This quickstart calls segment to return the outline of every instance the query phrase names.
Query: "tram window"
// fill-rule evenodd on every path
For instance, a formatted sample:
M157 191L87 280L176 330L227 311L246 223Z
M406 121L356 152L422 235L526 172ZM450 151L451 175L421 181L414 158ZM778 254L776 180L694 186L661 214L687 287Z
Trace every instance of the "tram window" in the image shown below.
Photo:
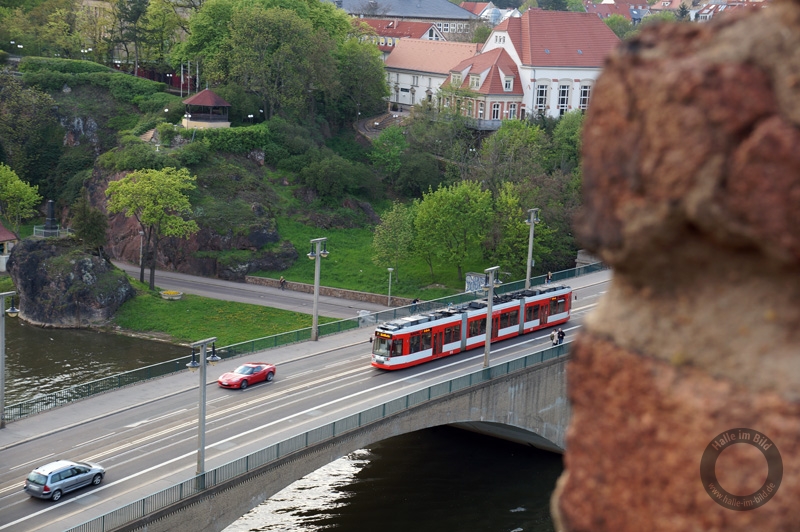
M485 319L479 319L472 321L469 325L469 337L473 337L485 334L486 328L486 323Z
M519 321L518 320L519 311L515 309L508 312L503 313L500 317L500 323L499 327L502 329L511 326L518 325Z
M534 321L539 319L539 305L535 305L526 308L526 316L525 321L527 322Z
M420 343L421 336L418 334L409 337L409 355L421 351L421 346L420 348L421 342Z
M403 353L403 344L402 340L394 340L392 349L391 356L401 356Z
M460 324L455 326L446 328L445 331L445 336L444 341L446 344L459 341L461 336L460 329Z
M432 334L429 330L429 332L423 333L421 336L421 350L424 350L431 349Z
M392 342L391 340L378 337L374 339L373 346L373 353L377 355L384 356L388 356L389 352L390 346Z
M550 315L561 313L565 311L566 304L565 299L560 299L556 300L551 298L550 305Z

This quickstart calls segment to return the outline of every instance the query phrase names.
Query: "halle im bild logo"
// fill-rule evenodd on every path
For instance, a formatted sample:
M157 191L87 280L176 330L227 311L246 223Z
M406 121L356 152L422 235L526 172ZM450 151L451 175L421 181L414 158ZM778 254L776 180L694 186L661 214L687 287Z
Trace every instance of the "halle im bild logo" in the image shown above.
M743 511L752 510L766 504L775 494L781 482L783 473L783 465L781 456L776 446L763 434L755 430L747 428L735 428L724 432L718 435L708 444L701 459L700 474L704 489L715 502L728 509L736 511ZM750 494L742 496L733 495L720 486L716 476L716 462L721 453L733 444L749 444L760 450L766 459L768 467L767 477L763 485L756 491Z

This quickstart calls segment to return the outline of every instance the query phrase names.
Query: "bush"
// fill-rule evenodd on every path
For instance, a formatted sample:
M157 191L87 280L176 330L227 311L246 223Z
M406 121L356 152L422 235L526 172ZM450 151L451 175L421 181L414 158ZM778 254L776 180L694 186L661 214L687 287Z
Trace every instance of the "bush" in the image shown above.
M171 158L177 159L180 166L189 166L196 165L205 161L211 153L211 149L207 139L200 139L183 146L178 150L170 154Z
M263 150L264 152L265 164L274 167L278 165L280 161L289 157L290 155L287 149L274 143L268 143Z
M9 54L6 52L2 50L0 50L0 64L6 64L9 57Z
M164 114L164 109L170 109L170 115L174 109L178 113L177 120L183 115L183 106L181 98L177 96L163 92L157 92L148 94L135 96L133 102L139 109L143 113Z
M155 128L157 132L160 143L164 146L170 146L173 140L177 135L177 131L175 126L171 124L167 123L160 123Z
M110 72L114 70L102 65L91 61L35 57L25 57L20 60L19 69L20 72L56 72L72 74L96 72Z
M123 137L120 142L121 146L105 153L98 157L98 162L105 168L117 171L148 169L160 169L166 167L170 159L161 152L156 152L154 148L137 137L128 135Z
M198 130L196 134L196 138L204 138L208 140L211 149L224 152L241 154L266 147L270 142L271 136L269 127L265 122L251 127L226 128ZM187 131L181 134L188 137L192 135L191 131Z
M65 84L72 87L80 85L92 85L108 89L113 97L121 102L130 103L135 103L135 99L140 96L145 97L161 92L166 88L165 84L131 76L126 74L111 71L107 72L89 72L69 73L54 71L44 71L35 70L23 73L23 82L31 86L35 86L46 91L59 91Z

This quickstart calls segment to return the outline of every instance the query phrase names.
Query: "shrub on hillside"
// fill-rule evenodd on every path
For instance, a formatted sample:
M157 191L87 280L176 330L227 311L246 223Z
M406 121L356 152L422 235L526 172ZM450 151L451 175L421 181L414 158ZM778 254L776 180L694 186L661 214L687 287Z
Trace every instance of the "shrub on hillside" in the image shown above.
M183 114L183 105L180 97L164 92L154 92L156 93L141 94L134 97L133 102L141 112L145 113L164 114L164 109L169 109L171 116L173 109L177 114L174 118L179 119Z
M19 69L20 72L42 72L40 71L67 73L73 74L95 72L110 72L111 69L103 65L90 61L52 58L34 57L25 57L20 60Z
M169 157L177 160L179 166L190 166L199 164L207 160L211 152L210 144L207 139L200 139L185 145L174 152L169 154Z
M247 153L256 149L262 149L270 143L271 136L269 127L264 123L250 127L226 128L199 130L195 133L191 130L185 130L180 134L187 138L191 138L193 134L197 138L203 138L208 140L211 149L224 152L238 154Z
M101 166L110 170L119 171L149 169L160 169L165 167L169 162L169 158L162 152L156 152L154 148L137 137L130 135L125 135L120 141L120 146L109 151L99 156L98 161Z
M6 52L2 50L0 50L0 64L6 64L8 60L9 56L10 55Z
M121 102L134 103L137 96L149 96L164 90L165 84L131 76L126 74L115 72L96 72L68 73L53 71L32 71L23 73L23 82L31 86L35 86L46 91L54 91L61 90L64 85L72 87L80 85L92 85L108 89L113 97Z

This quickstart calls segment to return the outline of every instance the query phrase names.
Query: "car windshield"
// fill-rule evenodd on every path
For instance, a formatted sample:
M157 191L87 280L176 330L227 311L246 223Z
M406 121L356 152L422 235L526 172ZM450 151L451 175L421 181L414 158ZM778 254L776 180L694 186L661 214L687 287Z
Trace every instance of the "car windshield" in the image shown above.
M239 366L234 372L235 374L248 375L252 374L255 370L255 368L250 366Z
M33 471L28 475L27 480L34 484L40 485L44 485L47 479L45 475Z

